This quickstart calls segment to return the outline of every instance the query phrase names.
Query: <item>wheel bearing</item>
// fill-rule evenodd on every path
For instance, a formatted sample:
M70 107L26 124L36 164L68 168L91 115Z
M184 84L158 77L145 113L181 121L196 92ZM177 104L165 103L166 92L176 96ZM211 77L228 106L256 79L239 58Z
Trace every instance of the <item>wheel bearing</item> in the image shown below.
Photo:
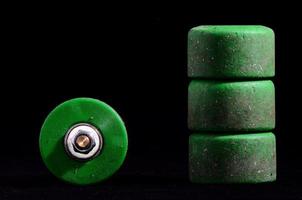
M99 154L102 148L103 144L103 139L101 135L99 130L90 124L86 123L80 123L71 127L66 134L64 139L64 143L65 149L69 156L70 156L75 159L85 161L93 158Z

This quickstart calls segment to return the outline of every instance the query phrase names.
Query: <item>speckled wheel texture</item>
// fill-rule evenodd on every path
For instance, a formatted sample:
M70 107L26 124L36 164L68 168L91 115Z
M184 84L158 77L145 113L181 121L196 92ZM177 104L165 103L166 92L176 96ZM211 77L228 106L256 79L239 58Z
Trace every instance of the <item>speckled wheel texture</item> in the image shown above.
M233 79L240 78L256 78L273 77L275 73L275 42L274 33L270 28L262 26L198 26L190 30L188 36L188 76L194 78L229 78Z
M192 80L189 86L188 97L188 126L190 130L197 131L269 131L275 128L275 101L274 84L270 81L230 81L195 80Z
M268 79L275 75L275 38L273 30L267 27L256 25L227 25L217 26L200 26L192 28L188 34L188 76L191 80L188 90L188 127L191 132L189 143L189 176L191 181L195 183L255 183L268 182L276 180L276 155L275 136L271 132L275 127L275 91L273 82Z
M190 135L189 144L189 176L191 181L195 183L257 183L274 181L276 178L276 157L275 136L271 133L258 133L244 134L230 133L215 135L217 134L199 133L194 133Z

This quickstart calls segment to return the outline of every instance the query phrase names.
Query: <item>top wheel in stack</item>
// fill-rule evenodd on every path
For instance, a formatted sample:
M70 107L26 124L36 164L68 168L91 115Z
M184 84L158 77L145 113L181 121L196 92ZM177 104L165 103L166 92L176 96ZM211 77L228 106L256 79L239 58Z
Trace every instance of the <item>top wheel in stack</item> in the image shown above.
M200 26L190 29L188 36L188 76L192 78L228 79L242 79L267 78L275 76L275 55L274 51L275 45L274 32L270 28L263 26L253 26L249 25L245 26L234 26Z

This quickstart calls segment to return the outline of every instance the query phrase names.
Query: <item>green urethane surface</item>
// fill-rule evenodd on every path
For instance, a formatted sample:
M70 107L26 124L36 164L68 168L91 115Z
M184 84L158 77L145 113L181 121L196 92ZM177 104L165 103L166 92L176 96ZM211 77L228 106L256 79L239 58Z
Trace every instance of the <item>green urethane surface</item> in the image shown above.
M41 130L39 144L42 158L48 169L57 177L67 182L83 185L99 182L112 176L120 167L125 159L128 145L126 129L124 124L118 113L105 103L95 99L87 98L77 98L65 102L56 107L48 116L45 121ZM91 160L87 161L78 161L68 156L64 148L64 136L71 127L78 123L88 123L96 127L102 135L104 144L100 154Z
M262 26L198 26L190 30L188 34L188 77L227 78L250 78L273 77L275 73L275 51L274 32L270 28Z
M257 133L236 135L228 134L224 134L216 135L204 133L196 133L189 136L189 174L191 182L200 183L255 183L268 182L276 180L276 157L275 136L271 133Z
M188 90L188 126L190 130L197 131L268 131L274 129L275 125L275 95L273 82L268 80L250 81L221 81L199 80L194 80L190 82Z

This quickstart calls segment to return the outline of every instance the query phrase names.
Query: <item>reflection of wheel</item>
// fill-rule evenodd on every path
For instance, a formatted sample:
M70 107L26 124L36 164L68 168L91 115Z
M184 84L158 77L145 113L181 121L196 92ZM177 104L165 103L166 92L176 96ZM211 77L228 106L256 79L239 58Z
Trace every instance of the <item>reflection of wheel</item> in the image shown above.
M63 180L71 183L84 185L99 182L108 178L116 172L122 164L125 158L128 144L126 128L118 113L105 103L95 99L87 98L77 98L65 102L56 107L47 117L41 129L39 145L42 158L48 169L57 177Z

